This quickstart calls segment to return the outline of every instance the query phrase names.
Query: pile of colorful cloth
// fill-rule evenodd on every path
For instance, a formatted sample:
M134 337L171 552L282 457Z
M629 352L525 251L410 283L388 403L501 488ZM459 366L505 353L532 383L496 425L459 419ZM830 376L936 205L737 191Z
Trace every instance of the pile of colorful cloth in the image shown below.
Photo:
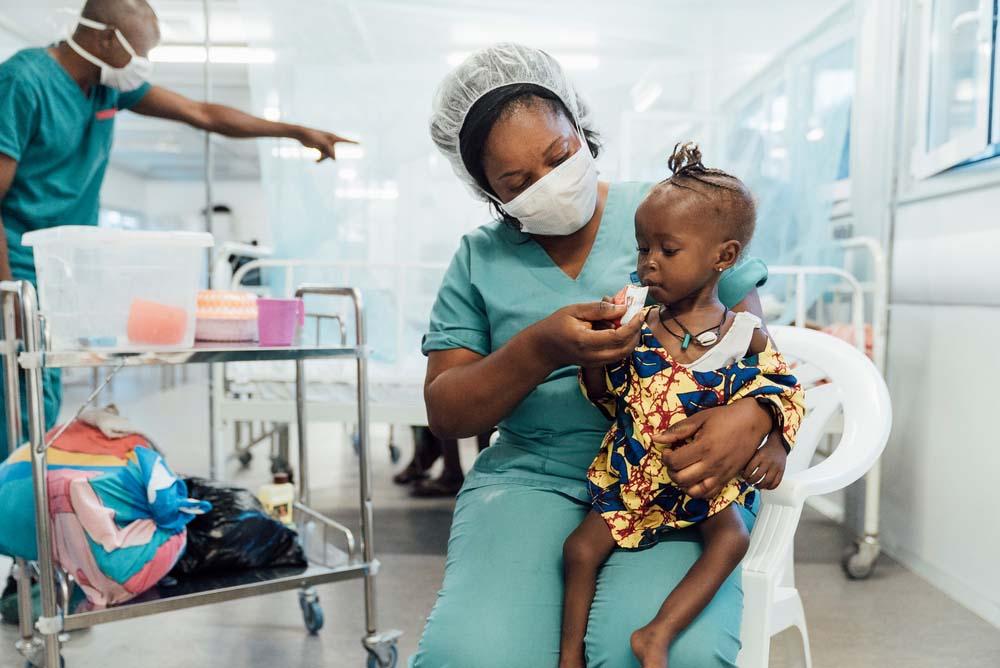
M114 605L128 600L155 586L173 567L185 549L187 523L212 508L209 503L188 498L187 485L173 473L150 440L130 427L112 406L87 412L61 432L58 426L47 437L57 437L48 450L48 494L53 533L54 556L59 567L73 576L93 606ZM36 560L35 523L29 446L16 450L0 467L0 554Z

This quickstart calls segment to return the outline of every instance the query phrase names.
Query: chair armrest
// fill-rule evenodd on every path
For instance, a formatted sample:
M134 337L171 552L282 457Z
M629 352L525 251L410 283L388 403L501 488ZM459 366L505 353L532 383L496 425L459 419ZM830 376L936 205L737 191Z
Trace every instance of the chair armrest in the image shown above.
M782 494L780 489L772 491L763 491L762 496L761 508L751 535L750 546L743 562L744 571L762 573L766 573L776 570L783 562L791 547L802 510L802 501L796 502L792 495Z

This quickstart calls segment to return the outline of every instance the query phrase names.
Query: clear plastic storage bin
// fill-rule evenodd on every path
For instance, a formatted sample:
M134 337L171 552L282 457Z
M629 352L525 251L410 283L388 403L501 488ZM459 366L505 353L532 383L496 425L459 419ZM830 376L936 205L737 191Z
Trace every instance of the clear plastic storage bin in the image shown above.
M214 245L213 237L207 233L128 231L88 227L64 226L28 233L23 236L24 245L33 247L38 281L40 309L46 319L52 350L73 350L89 348L119 348L152 349L191 347L194 343L196 300L206 263L204 250Z

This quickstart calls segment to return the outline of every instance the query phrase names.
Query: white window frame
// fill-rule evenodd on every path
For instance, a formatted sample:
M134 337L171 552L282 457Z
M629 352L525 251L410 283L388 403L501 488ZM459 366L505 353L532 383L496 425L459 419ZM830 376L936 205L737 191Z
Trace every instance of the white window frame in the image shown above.
M917 99L918 111L916 118L916 141L911 158L911 172L916 179L924 179L947 170L985 152L990 145L990 124L991 82L993 54L993 26L994 0L979 0L979 23L977 32L979 77L975 84L977 102L975 127L930 150L927 146L931 104L931 84L932 68L931 47L933 39L933 17L936 0L918 0L918 24L920 28L920 53L918 63L919 78Z

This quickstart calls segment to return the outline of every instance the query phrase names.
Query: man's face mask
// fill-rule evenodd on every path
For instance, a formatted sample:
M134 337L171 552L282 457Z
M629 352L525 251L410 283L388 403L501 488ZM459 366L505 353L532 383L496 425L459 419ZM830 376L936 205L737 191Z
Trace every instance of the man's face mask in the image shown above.
M144 57L138 56L123 34L116 27L115 35L122 47L132 57L126 66L115 68L84 49L70 36L66 40L69 46L79 55L101 69L101 84L125 92L136 90L146 82L152 74L153 66L150 60ZM110 26L84 17L80 17L78 24L96 30L106 30Z

